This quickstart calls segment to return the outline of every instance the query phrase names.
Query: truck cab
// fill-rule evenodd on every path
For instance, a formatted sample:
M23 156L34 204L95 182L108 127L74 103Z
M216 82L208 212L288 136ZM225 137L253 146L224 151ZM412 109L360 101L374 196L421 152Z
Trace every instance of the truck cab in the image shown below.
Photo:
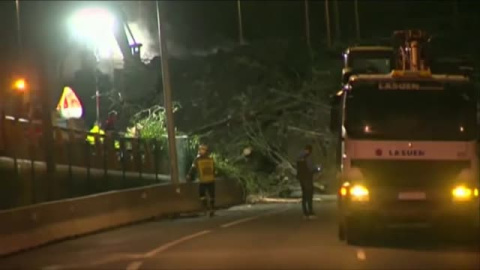
M336 121L340 127L339 144L339 186L338 195L339 217L339 237L351 244L356 244L365 240L378 229L396 227L418 227L437 228L468 233L473 237L478 230L480 221L479 178L477 147L477 92L472 81L468 77L459 75L437 75L424 71L395 71L389 74L357 75L351 76L341 95L341 116Z
M389 74L394 67L394 52L393 47L385 46L354 46L346 49L343 55L344 61L344 66L342 72L342 83L346 84L351 76L357 74Z
M431 229L442 229L447 236L457 232L470 238L475 238L480 230L480 213L478 139L478 91L475 82L469 74L457 72L461 67L456 63L448 65L457 69L438 69L442 55L433 55L429 46L430 36L423 30L403 30L394 32L394 47L353 47L348 49L344 56L345 63L342 89L332 99L330 130L338 137L337 154L338 206L339 211L338 220L339 238L350 244L357 244L369 239L371 235L390 227L423 227Z

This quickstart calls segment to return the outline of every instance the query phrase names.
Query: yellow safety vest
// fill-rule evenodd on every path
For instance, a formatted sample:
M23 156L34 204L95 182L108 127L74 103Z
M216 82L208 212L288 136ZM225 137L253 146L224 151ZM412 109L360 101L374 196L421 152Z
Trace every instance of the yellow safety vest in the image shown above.
M92 129L89 131L91 134L95 134L104 135L105 133L98 125L94 125ZM91 145L94 145L95 143L95 135L88 135L86 139ZM103 142L103 137L100 137L100 142Z
M214 162L212 158L208 157L200 157L195 161L198 174L200 182L203 183L207 183L212 182L215 180L214 171Z
M115 140L114 144L114 148L118 150L119 148L120 150L120 142L117 140Z
M91 134L94 134L105 135L105 132L97 125L95 125L90 131ZM92 145L96 144L95 143L95 135L88 135L86 140ZM117 140L115 140L114 143L114 148L117 150L121 149L120 148L120 142ZM100 137L100 142L103 143L104 139L103 137Z

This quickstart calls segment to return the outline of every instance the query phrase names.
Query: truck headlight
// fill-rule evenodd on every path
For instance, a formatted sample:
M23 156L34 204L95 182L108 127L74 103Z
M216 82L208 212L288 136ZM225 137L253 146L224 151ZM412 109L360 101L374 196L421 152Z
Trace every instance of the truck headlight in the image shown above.
M354 185L354 186L350 188L350 197L352 201L358 201L365 202L369 201L369 190L365 187L361 185Z
M350 185L350 183L348 182L344 182L342 185L342 186L340 190L340 195L343 197L347 196Z
M453 189L452 192L453 200L456 201L467 201L472 199L474 193L478 193L478 189L477 192L476 192L470 188L468 188L462 185L463 186L458 186Z

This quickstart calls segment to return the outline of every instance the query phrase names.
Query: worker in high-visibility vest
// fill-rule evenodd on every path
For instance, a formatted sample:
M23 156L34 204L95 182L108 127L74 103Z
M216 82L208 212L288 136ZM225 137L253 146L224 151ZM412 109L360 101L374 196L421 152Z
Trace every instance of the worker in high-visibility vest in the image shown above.
M103 136L105 135L105 131L104 130L100 128L100 126L96 123L93 127L89 132L90 133L87 137L87 142L92 145L95 145L95 135L90 135L93 134L98 134L102 137L99 138L99 140L102 144L104 140ZM117 140L115 140L114 143L114 148L117 150L121 149L120 148L120 142Z
M210 217L214 216L215 206L215 175L214 162L213 158L209 154L207 145L202 144L199 147L198 155L194 161L187 175L187 180L191 181L193 172L196 171L198 176L199 182L199 195L201 200L204 207L205 212L210 215Z
M92 134L96 134L100 135L100 139L99 139L103 144L103 135L105 135L105 133L100 127L98 124L99 123L95 123L91 130L88 132L91 133L87 136L86 141L92 145L95 145L95 135L90 135Z

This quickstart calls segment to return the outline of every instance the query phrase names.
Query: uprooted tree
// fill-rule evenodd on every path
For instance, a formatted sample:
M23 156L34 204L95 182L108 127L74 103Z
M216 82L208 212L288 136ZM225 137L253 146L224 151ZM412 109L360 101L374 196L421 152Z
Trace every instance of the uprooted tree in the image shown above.
M175 119L178 130L194 138L193 145L199 141L210 144L220 174L240 179L249 192L261 195L277 195L288 194L291 186L297 184L294 179L295 169L294 163L296 156L307 142L315 146L315 160L324 167L325 175L333 170L331 165L334 159L331 149L333 138L327 130L329 115L328 96L338 90L340 77L340 61L327 55L315 52L311 56L304 43L277 40L251 44L203 57L192 57L171 60L172 84L176 105ZM137 127L143 128L142 135L152 137L164 133L164 120L161 109L153 104L162 104L162 96L159 94L136 103L123 102L123 106L132 115Z

